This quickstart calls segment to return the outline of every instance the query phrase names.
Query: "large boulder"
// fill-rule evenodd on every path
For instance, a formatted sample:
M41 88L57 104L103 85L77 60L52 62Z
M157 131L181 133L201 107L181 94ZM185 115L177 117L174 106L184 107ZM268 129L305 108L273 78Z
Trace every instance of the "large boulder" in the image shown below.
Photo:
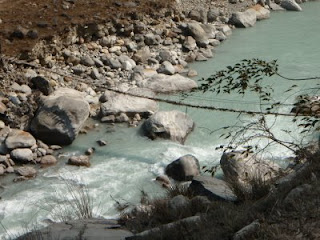
M199 23L195 22L192 22L187 24L187 30L190 35L195 39L198 46L201 47L207 47L209 43L209 40L207 34L204 29L203 29Z
M260 159L256 157L252 154L247 151L231 151L233 152L224 153L221 158L220 163L222 169L225 177L226 181L232 184L237 183L241 186L249 190L252 181L258 181L262 183L265 183L274 178L277 177L281 169L278 165L270 161Z
M6 147L9 149L24 148L28 148L34 146L36 143L36 141L34 137L29 133L21 130L15 129L13 129L8 135L5 141Z
M100 116L102 117L110 115L119 115L122 113L126 113L129 117L133 116L138 113L141 116L146 117L150 115L150 112L154 112L158 110L158 105L156 101L145 98L132 96L130 95L118 93L107 90L99 100L103 102L101 105L100 112ZM133 91L129 91L129 94L145 96L143 89L140 93L137 89ZM147 98L150 94L150 92L147 92Z
M32 132L36 137L49 144L53 144L64 145L71 144L76 137L84 123L89 116L90 108L82 93L72 89L66 88L60 88L48 96L43 96L41 104L31 124L30 128Z
M197 83L193 80L189 78L176 74L169 76L162 74L156 74L150 77L151 78L146 79L140 83L140 86L143 87L153 90L154 92L161 93L167 93L181 91L187 91L197 87Z
M182 112L178 111L159 111L146 120L142 126L146 136L152 139L161 138L168 139L182 143L186 140L187 135L193 130L194 126L194 122L189 116Z
M239 12L233 13L230 19L229 18L229 23L235 25L236 27L243 28L251 27L255 25L257 19L257 15L255 10L253 9L249 9L244 12Z
M237 197L233 192L232 190L226 182L222 180L208 176L196 176L198 177L194 177L189 187L190 190L194 193L198 195L205 196L210 200L216 200L233 201L237 201Z
M180 181L188 181L192 180L193 177L196 176L200 175L200 167L198 159L192 155L188 154L188 155L183 156L169 164L166 168L165 171L166 174L175 180Z
M302 11L302 9L298 3L297 4L295 0L282 0L280 4L281 7L287 10L292 11Z

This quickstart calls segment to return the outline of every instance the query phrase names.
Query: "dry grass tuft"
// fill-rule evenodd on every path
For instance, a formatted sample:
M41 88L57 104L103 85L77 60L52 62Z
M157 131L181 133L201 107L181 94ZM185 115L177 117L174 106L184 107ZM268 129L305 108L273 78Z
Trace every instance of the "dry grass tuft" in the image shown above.
M80 184L75 181L64 180L64 184L66 188L66 192L56 191L56 196L47 199L47 201L43 206L39 206L40 208L49 212L53 219L57 220L59 222L63 222L71 220L82 219L87 219L92 218L94 214L93 211L93 200L89 194L89 190L84 184Z

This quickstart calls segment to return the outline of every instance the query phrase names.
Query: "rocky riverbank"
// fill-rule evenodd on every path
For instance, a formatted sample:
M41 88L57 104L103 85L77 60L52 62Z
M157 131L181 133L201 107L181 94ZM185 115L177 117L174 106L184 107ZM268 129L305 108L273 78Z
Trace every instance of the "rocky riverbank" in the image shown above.
M205 61L214 55L212 50L233 33L230 27L227 23L230 10L227 5L219 6L203 13L203 9L181 12L181 7L178 3L177 9L161 8L162 16L157 18L153 15L130 15L123 18L115 18L111 21L100 23L93 23L66 27L64 34L56 35L49 39L39 39L31 51L20 53L17 57L21 59L2 56L2 95L1 108L3 127L10 129L2 133L3 142L7 138L7 134L13 129L21 129L31 132L33 136L47 144L62 145L71 144L83 126L88 116L98 118L103 122L111 123L128 122L130 126L137 126L142 119L147 118L159 109L155 100L135 97L134 95L152 97L159 93L166 93L190 90L198 85L188 77L196 76L196 72L186 66L188 62L197 61ZM182 130L181 136L175 137L176 128L166 129L175 120L163 119L163 129L149 135L184 140L190 129ZM28 39L36 30L19 26L7 34L6 46L10 40L13 44L20 40ZM240 3L239 7L243 8L249 4ZM11 154L11 150L7 149L3 154ZM12 160L9 155L5 158ZM234 8L238 5L231 4Z
M198 3L195 1L178 3L177 10L163 9L163 15L158 18L151 16L129 16L104 23L93 23L73 26L66 29L64 34L54 36L50 39L39 39L33 49L20 55L21 59L2 57L2 102L1 106L3 125L2 141L5 146L3 172L24 172L15 168L14 164L30 162L39 162L44 164L53 158L52 151L59 145L70 144L81 130L87 117L99 118L102 122L115 123L126 122L131 126L137 126L144 118L149 118L144 125L146 129L152 129L146 134L152 138L162 137L183 142L194 125L191 119L179 113L158 112L157 102L151 99L155 94L191 90L197 84L188 77L196 76L196 72L188 68L187 62L204 61L214 56L212 50L231 35L233 27L252 27L255 22L269 17L269 9L282 9L277 5L270 3L264 7L258 5L246 10L253 3L243 2L226 3L220 2L209 3L211 7L208 11L200 5L196 8L188 9ZM10 34L11 38L31 38L34 29L19 27ZM24 143L12 146L10 140L19 130L20 135L28 135L28 139L17 138ZM86 166L91 165L86 161L82 164L84 156L80 156L75 162ZM133 95L147 96L148 100L139 98ZM172 129L168 127L177 123L176 127ZM27 174L26 177L34 176L35 174ZM240 9L246 11L234 13ZM281 2L282 7L287 6Z
M1 112L4 125L29 131L36 137L46 143L59 145L70 144L75 138L88 116L98 118L103 122L111 123L128 122L130 126L137 126L142 119L147 118L159 109L152 97L156 94L191 90L197 86L195 82L188 78L198 75L195 71L188 68L187 62L202 61L214 57L214 48L231 36L233 26L242 27L253 26L257 20L268 19L272 7L278 9L273 2L266 7L257 5L243 12L233 12L248 8L253 2L212 2L209 9L195 2L178 2L175 7L161 9L161 16L136 14L113 19L103 23L94 23L71 26L66 28L63 34L53 36L49 39L38 39L32 50L18 54L19 59L2 56L2 91ZM29 38L37 30L17 25L5 41L7 46L9 40L13 44ZM161 135L159 131L158 136L172 136L169 132ZM146 96L148 100L133 95ZM77 3L72 3L73 8L77 8ZM190 11L189 6L195 6ZM109 92L114 89L118 92ZM105 93L103 89L108 89Z

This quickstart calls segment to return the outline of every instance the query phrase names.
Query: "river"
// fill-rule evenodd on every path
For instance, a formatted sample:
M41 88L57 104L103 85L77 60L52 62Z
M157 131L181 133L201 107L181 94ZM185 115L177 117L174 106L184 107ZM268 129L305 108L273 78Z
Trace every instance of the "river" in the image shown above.
M12 184L8 184L1 190L0 211L0 220L3 227L0 226L0 238L9 235L13 236L35 226L45 225L44 220L49 219L55 220L45 208L55 199L62 196L67 197L65 178L86 185L93 200L95 214L109 218L117 217L113 199L124 201L134 204L139 200L140 191L144 190L154 196L160 196L164 192L154 181L155 177L163 173L166 165L184 154L191 154L197 157L202 165L213 166L219 162L221 155L221 151L216 151L215 147L228 142L219 137L220 132L210 134L211 131L239 121L238 114L203 110L160 104L161 110L178 109L187 113L196 122L196 128L189 136L184 145L164 140L152 141L140 135L139 128L128 128L121 126L111 126L102 124L87 135L80 135L73 144L64 150L70 154L82 153L88 148L94 146L97 150L92 159L90 168L79 168L65 165L65 160L61 159L57 166L39 170L37 178L33 180ZM271 19L259 22L253 28L234 30L232 36L215 50L215 57L206 62L190 64L191 68L196 69L199 74L195 79L206 78L215 72L244 59L257 58L268 60L277 59L280 66L279 72L289 77L306 77L320 75L320 50L319 46L320 32L320 1L302 4L303 12L273 12ZM238 109L257 110L259 107L254 96L242 97L231 95L199 94L187 99L188 102L220 107L226 107ZM312 85L311 81L297 82L290 82L274 77L268 80L276 91L274 95L277 100L284 101L283 91L293 84L298 84L301 91ZM284 135L283 129L288 126L292 126L291 119L282 117L278 119L273 129L278 137L290 137ZM288 150L278 147L274 147L269 157L282 164L284 159L292 154ZM104 147L98 147L95 141L99 139L107 140L109 144ZM299 139L300 135L298 131L293 128L292 137ZM286 105L279 110L288 111L291 107ZM294 99L289 97L285 103L290 105ZM252 117L242 116L241 120L249 121Z

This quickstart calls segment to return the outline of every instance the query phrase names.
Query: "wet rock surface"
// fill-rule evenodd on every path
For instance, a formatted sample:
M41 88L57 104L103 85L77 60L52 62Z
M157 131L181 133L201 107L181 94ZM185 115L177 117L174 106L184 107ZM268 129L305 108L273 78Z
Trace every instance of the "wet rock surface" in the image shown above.
M194 127L194 123L190 117L183 112L175 111L159 111L153 115L147 120L143 124L142 128L146 136L152 139L162 138L180 142L180 143L184 143L188 134L192 131Z

